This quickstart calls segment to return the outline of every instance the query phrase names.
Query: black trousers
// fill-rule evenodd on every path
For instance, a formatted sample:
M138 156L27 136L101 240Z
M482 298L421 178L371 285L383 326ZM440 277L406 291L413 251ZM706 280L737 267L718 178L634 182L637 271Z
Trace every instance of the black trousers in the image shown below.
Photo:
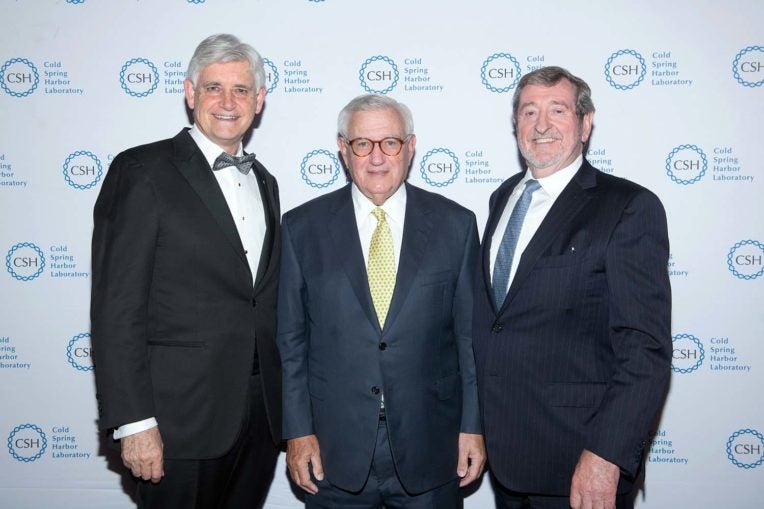
M165 475L157 485L147 481L138 481L138 509L255 509L263 506L274 475L279 450L272 442L265 411L264 400L259 375L253 375L250 379L249 411L241 433L233 447L227 454L220 458L203 460L180 460L166 459L164 463Z

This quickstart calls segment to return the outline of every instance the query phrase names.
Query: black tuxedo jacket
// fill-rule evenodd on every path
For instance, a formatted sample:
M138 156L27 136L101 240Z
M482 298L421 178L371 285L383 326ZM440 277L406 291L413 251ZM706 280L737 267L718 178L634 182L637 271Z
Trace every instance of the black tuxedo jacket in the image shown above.
M257 162L254 167L267 217L267 231L257 275L251 274L235 224L212 170L188 132L184 129L174 138L130 149L118 155L112 162L95 205L92 250L91 320L100 428L109 429L155 416L163 439L165 458L196 459L219 457L231 448L243 423L248 405L248 379L252 374L256 347L273 443L280 442L281 410L280 361L275 343L277 285L280 260L279 200L276 180Z
M360 490L369 473L377 434L380 406L380 393L384 393L387 424L397 475L410 493L422 493L456 478L458 433L481 433L471 333L473 276L479 245L474 214L448 199L406 184L407 198L404 229L394 293L384 328L380 329L372 302L354 211L350 185L309 202L285 214L283 222L283 265L280 285L278 342L283 361L284 383L284 438L317 434L327 481L350 491Z
M569 494L571 477L582 450L587 449L621 467L620 492L628 490L641 465L644 449L669 384L671 359L670 288L667 270L669 250L665 213L656 195L629 181L601 173L585 162L562 192L523 253L503 307L496 309L492 295L489 267L490 245L499 219L511 193L523 174L515 175L500 186L490 199L490 214L483 239L475 299L474 343L488 459L494 474L503 485L515 491L564 496Z

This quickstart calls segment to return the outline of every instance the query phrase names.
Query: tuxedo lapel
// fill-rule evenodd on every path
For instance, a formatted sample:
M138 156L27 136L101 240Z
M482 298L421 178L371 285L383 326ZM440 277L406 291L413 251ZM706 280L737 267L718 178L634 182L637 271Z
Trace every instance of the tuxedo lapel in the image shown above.
M350 184L337 195L337 200L331 205L330 210L331 217L327 226L334 247L336 260L339 260L347 276L359 302L371 323L378 328L378 320L372 302L364 259L359 236L352 199Z
M518 289L523 283L547 247L560 233L566 229L572 220L581 210L591 198L590 188L596 185L595 171L586 161L557 198L521 256L518 267L503 305L502 310L506 308L518 292Z
M255 279L255 290L264 281L264 276L268 271L271 265L270 260L272 259L274 244L274 237L278 212L277 205L274 201L276 198L276 192L273 182L265 177L265 170L256 160L252 170L257 180L259 190L263 205L265 216L266 231L257 270L257 275Z
M429 216L431 211L422 200L420 190L406 184L406 207L403 236L396 279L396 283L386 321L386 327L393 323L396 316L400 311L410 290L424 256L433 225Z
M173 157L173 163L180 173L184 176L211 214L220 227L225 236L244 264L248 266L245 253L232 216L224 197L211 170L202 153L198 148L188 132L184 130L173 139L175 151Z

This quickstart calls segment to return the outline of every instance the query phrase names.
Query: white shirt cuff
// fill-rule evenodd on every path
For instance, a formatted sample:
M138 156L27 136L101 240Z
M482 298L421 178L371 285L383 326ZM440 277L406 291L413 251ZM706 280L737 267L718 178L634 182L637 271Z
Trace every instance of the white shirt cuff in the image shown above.
M126 424L119 427L114 431L113 436L115 440L123 438L152 428L158 426L156 418L152 417L141 421Z

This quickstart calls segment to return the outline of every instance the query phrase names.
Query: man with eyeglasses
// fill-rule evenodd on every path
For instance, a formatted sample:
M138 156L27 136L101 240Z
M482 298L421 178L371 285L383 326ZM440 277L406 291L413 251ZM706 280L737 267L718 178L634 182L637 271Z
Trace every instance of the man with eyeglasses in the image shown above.
M471 334L473 274L478 248L475 214L448 199L405 183L416 143L411 114L406 106L386 96L364 95L351 100L338 117L338 146L353 183L287 212L282 221L282 268L279 295L277 340L282 359L284 400L284 436L287 440L287 463L293 479L306 493L307 508L390 507L447 509L461 507L460 488L480 476L485 461L479 414Z

